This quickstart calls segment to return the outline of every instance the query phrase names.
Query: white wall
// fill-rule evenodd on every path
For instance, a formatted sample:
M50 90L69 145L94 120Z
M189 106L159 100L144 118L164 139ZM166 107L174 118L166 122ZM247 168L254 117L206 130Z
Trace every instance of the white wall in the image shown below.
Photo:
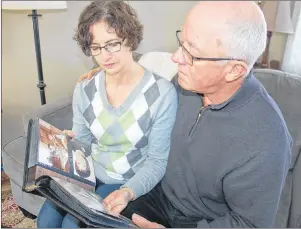
M68 9L57 11L40 11L43 15L39 20L39 27L42 59L44 78L46 85L46 101L50 102L66 96L71 95L77 78L93 66L92 62L82 54L76 43L72 38L77 23L78 17L82 9L89 2L68 2ZM4 113L11 112L24 112L40 106L40 95L37 86L38 79L33 32L33 27L31 18L27 16L31 11L16 12L4 10L2 12L2 67L2 104Z
M47 102L51 102L72 94L73 89L76 81L82 73L87 72L93 65L91 59L84 56L74 40L72 39L79 15L82 10L89 2L87 1L67 1L68 10L54 11L40 11L44 15L39 20L40 37L43 69L45 83L47 85L45 89ZM21 114L35 108L40 107L40 95L37 86L38 78L34 45L32 21L27 15L31 11L15 12L4 10L2 15L2 104L4 113L16 113ZM137 51L143 53L156 50L167 51L173 51L176 47L175 31L180 28L184 21L186 13L197 2L174 1L150 1L146 2L134 1L127 2L136 9L141 20L144 25L144 40Z
M144 39L139 47L138 52L144 53L148 51L163 51L172 52L176 49L177 45L176 36L176 30L180 29L184 22L186 15L191 8L198 2L194 1L127 1L133 8L137 10L139 18L144 26Z

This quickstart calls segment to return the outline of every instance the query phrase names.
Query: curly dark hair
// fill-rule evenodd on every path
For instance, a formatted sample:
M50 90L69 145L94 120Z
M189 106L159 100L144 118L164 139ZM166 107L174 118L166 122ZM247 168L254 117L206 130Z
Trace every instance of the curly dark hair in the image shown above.
M116 0L102 0L92 2L83 10L79 18L78 26L75 34L73 38L80 46L82 50L86 56L90 56L90 46L93 40L93 36L90 32L90 27L96 23L101 21L105 21L109 29L114 28L118 38L127 39L126 46L130 47L130 51L135 51L143 38L143 26L140 22L134 9L130 6L122 1Z

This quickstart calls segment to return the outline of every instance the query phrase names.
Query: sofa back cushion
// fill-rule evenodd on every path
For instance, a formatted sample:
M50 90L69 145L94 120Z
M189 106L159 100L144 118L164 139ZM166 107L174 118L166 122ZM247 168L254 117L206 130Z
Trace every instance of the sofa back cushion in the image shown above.
M72 96L69 97L60 99L60 100L48 103L31 112L26 113L22 118L23 123L24 133L25 137L27 135L28 125L29 120L38 117L49 123L62 130L72 129L72 120L73 116L72 107Z
M301 150L301 76L299 76L276 70L268 69L255 69L254 74L259 81L263 84L267 91L270 95L275 101L279 107L283 115L293 140L292 159L290 168L293 168L295 164Z
M171 60L171 53L163 52L149 52L143 55L142 55L138 62L140 64L147 69L169 80L171 80L177 73L177 64L176 64L172 61Z

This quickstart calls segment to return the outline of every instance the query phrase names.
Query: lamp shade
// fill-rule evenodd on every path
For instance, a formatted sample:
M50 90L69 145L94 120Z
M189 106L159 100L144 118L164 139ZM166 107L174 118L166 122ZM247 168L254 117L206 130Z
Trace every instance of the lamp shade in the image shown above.
M66 9L67 7L66 1L2 1L2 9L13 10L33 10L33 9L37 10L42 9L46 10L53 9Z

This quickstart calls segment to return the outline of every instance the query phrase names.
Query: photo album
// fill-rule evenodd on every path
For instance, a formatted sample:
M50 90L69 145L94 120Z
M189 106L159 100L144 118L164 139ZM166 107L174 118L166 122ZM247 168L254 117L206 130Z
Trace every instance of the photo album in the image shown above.
M90 147L74 138L71 138L63 133L63 131L46 122L39 118L29 120L28 128L27 141L24 168L23 191L44 197L50 200L55 204L85 223L89 227L137 227L131 220L121 215L117 215L108 211L101 197L95 194L96 181Z

